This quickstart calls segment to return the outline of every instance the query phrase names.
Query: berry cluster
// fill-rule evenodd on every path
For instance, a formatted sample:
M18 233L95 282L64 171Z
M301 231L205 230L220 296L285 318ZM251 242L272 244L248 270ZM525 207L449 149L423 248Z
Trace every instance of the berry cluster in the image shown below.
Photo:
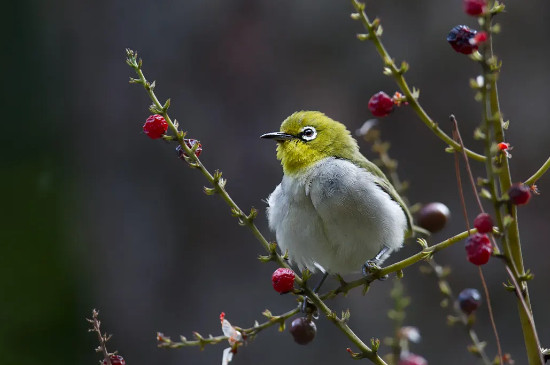
M476 233L468 238L465 247L467 254L467 260L476 265L482 265L486 264L489 260L493 252L493 248L489 238L486 234Z

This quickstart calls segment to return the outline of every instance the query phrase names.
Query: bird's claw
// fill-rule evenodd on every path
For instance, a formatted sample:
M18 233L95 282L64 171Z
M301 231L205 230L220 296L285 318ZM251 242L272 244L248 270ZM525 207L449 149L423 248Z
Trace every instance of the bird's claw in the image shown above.
M364 276L376 276L377 274L381 269L381 268L378 264L378 260L370 260L366 261L362 268L362 272ZM388 277L388 275L385 275L377 278L380 280L386 280Z
M310 316L314 319L318 319L319 318L319 314L316 306L309 300L307 296L304 296L303 299L304 299L301 306L300 311L305 315Z

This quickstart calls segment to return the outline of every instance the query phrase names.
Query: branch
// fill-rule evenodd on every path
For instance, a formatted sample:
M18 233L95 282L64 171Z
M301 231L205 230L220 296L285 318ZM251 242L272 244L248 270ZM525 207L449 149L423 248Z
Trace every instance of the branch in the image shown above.
M537 180L541 178L544 173L550 168L550 156L545 163L541 166L539 170L523 183L529 186L530 186L536 183Z
M205 189L206 194L219 194L231 209L232 215L238 219L239 224L248 227L267 252L271 253L269 258L277 263L281 267L290 268L283 257L276 254L274 245L270 244L261 233L253 221L257 215L257 211L253 208L248 216L232 199L225 188L226 181L222 176L221 172L217 171L213 174L210 173L195 154L193 149L189 147L184 142L185 133L180 131L177 121L172 121L167 112L170 105L170 99L162 106L154 92L155 82L150 83L146 79L142 71L142 60L138 58L138 53L126 48L127 58L127 64L134 69L138 76L138 79L130 78L130 83L135 83L140 84L144 87L153 103L150 108L151 112L160 114L164 117L185 155L186 160L190 166L199 170L214 187ZM296 283L301 284L301 278L296 276Z
M497 80L500 73L501 64L494 55L492 47L493 23L493 17L496 13L493 8L500 4L492 0L489 5L490 10L484 16L482 24L483 29L489 36L489 42L481 48L481 62L483 73L482 101L483 113L483 125L486 131L485 144L485 150L488 158L485 162L491 195L500 232L505 233L502 237L503 250L509 264L505 267L512 280L517 294L518 308L528 358L531 365L543 363L539 339L533 318L527 282L520 280L525 274L517 215L517 209L515 205L508 205L508 214L512 219L510 224L506 225L501 211L502 207L496 186L500 187L500 192L507 192L512 184L508 158L502 158L499 166L495 166L491 146L493 142L499 143L505 141L504 131L506 126L503 122L498 93Z
M403 75L408 70L408 65L404 62L399 69L383 45L380 39L381 31L381 27L377 18L371 23L364 10L365 5L357 0L352 0L352 4L357 12L357 16L351 16L355 19L359 19L369 34L359 35L359 39L371 40L374 44L384 63L385 69L385 74L392 76L407 98L409 104L428 128L432 130L433 133L447 144L452 147L453 151L462 151L462 147L449 136L439 128L438 123L434 122L418 102L418 91L413 89L412 91ZM485 161L486 157L465 148L466 155L473 159L481 162Z
M322 299L331 298L341 293L345 294L350 290L356 287L364 285L367 287L375 280L379 279L391 273L403 271L401 270L418 262L432 257L435 253L456 243L466 238L471 234L475 234L478 230L472 229L469 231L465 231L435 245L428 247L427 246L421 251L403 260L388 266L384 267L368 276L356 280L348 283L343 282L341 286L321 296Z
M211 335L205 338L196 332L192 333L196 340L187 340L185 336L180 336L180 342L173 341L168 337L159 332L157 335L158 347L165 348L176 348L198 346L202 349L207 345L214 345L229 340L229 337L223 335L215 337ZM285 326L285 320L299 313L301 306L299 306L283 314L274 317L269 310L264 311L262 314L268 318L268 320L260 324L256 322L253 327L244 329L239 327L233 327L242 334L244 338L249 339L253 338L258 333L277 324L282 332Z

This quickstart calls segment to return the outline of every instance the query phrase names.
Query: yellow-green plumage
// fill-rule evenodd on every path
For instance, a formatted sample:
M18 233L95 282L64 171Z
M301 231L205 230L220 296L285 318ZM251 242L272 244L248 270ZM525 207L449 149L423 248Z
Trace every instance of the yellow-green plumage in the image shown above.
M406 215L408 228L407 237L412 235L413 225L412 217L405 203L382 171L373 163L360 153L357 142L351 135L348 129L342 123L335 121L318 111L300 111L292 114L281 125L280 131L290 135L298 135L304 127L311 126L315 128L318 134L317 138L306 143L298 139L286 141L277 145L277 157L281 162L285 175L294 176L301 173L318 162L328 157L334 157L347 160L371 173L376 176L376 183L395 201L400 205Z

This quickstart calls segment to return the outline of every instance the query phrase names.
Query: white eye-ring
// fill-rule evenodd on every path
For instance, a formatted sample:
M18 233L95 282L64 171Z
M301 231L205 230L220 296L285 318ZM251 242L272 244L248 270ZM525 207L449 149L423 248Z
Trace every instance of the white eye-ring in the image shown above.
M317 132L315 128L310 126L307 126L303 128L300 134L300 138L305 141L310 141L316 138L317 136Z

